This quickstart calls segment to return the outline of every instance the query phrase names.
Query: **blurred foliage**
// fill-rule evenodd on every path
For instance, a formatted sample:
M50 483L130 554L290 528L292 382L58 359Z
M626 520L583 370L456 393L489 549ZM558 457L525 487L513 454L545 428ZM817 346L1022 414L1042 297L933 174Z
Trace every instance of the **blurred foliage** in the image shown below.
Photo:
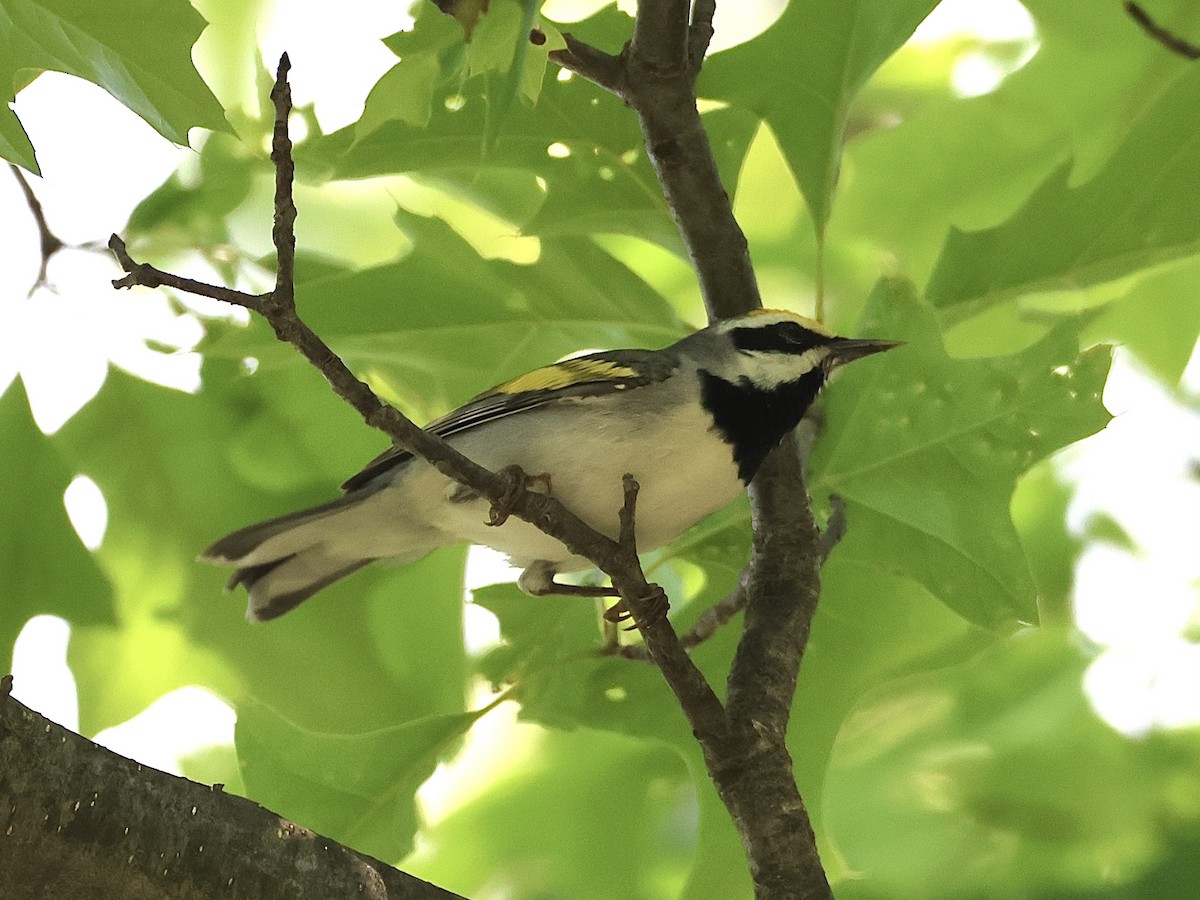
M906 340L906 347L846 372L826 396L810 486L822 517L834 492L846 501L849 531L825 565L823 597L800 675L789 745L839 897L1193 897L1200 832L1200 745L1193 731L1126 739L1096 718L1080 683L1095 652L1071 629L1072 568L1082 549L1120 526L1073 539L1064 524L1072 492L1047 461L1054 452L1104 427L1108 342L1125 343L1166 386L1175 387L1200 331L1196 278L1198 72L1146 37L1113 2L1028 0L1036 41L905 43L934 2L794 0L760 36L710 58L700 82L706 125L770 304L810 313L819 280L835 329ZM85 734L124 721L176 686L205 684L238 708L237 757L208 753L191 771L238 787L279 812L472 897L749 897L743 853L670 692L652 667L603 655L598 611L588 602L525 597L509 584L476 591L469 621L493 618L501 639L478 653L464 643L463 548L444 551L409 567L367 569L269 626L247 626L239 599L221 599L222 572L195 564L195 553L229 529L332 496L334 486L384 445L263 324L208 320L202 390L185 396L113 371L100 395L53 437L37 433L18 384L0 399L0 458L6 462L0 653L33 614L53 611L73 624L70 653ZM546 62L563 29L614 53L628 38L631 20L611 5L568 27L542 19L534 3L494 0L466 42L461 24L422 2L412 29L386 39L398 62L377 83L358 122L324 135L307 109L298 154L300 311L364 379L416 417L430 419L489 385L582 348L667 345L703 317L695 285L632 114L617 100ZM203 125L197 158L143 201L124 232L136 256L173 268L202 263L237 285L269 285L270 166L263 149L266 74L246 68L262 4L209 0L196 5L214 24L199 40L226 46L204 69L236 137L186 56L202 25L188 4L121 0L102 16L85 3L0 0L0 42L16 89L37 69L61 69L94 79L174 140ZM747 506L738 502L647 559L684 628L734 586L751 543ZM108 530L97 552L83 550L62 511L62 491L76 472L94 479L109 505ZM951 89L954 66L974 53L1007 67L994 91L967 98ZM720 691L739 630L737 618L694 654ZM1200 11L1185 0L1155 0L1150 14L1185 35L1200 36ZM0 155L32 167L32 151L8 109L0 111ZM531 24L548 36L543 46L524 41ZM507 692L493 711L488 686Z
M184 144L191 127L228 130L220 105L191 64L190 51L206 22L185 0L126 0L117 16L113 10L84 0L4 0L0 5L0 83L6 93L0 95L0 155L37 173L35 151L8 102L39 72L49 70L75 75L98 84L138 114L165 137Z

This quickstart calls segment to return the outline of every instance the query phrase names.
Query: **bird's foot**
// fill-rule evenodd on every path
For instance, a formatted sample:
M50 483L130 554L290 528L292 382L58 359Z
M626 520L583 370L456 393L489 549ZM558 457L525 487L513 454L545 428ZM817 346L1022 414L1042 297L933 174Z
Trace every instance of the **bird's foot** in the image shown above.
M665 591L659 584L649 583L650 592L644 599L648 605L647 613L640 623L635 622L626 628L627 631L636 629L639 624L646 625L665 618L669 610L669 601ZM606 621L616 624L633 620L633 615L626 605L623 599L604 612L603 617Z
M542 488L538 493L550 494L552 490L551 474L545 472L530 476L518 465L509 465L498 473L507 481L507 487L499 501L491 506L486 524L493 527L503 525L511 515L514 507L524 492L534 489L537 484Z

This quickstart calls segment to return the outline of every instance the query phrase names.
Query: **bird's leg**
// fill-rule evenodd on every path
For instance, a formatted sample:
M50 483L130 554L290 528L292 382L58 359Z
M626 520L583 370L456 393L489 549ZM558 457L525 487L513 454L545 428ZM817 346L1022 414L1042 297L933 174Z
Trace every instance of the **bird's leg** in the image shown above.
M497 527L505 523L510 516L517 501L522 494L536 484L540 484L544 490L538 492L549 495L552 491L551 474L544 472L533 476L527 475L519 465L510 465L498 472L507 482L506 490L498 502L490 507L487 525Z
M536 561L525 568L518 580L518 585L523 592L533 596L559 595L589 597L618 597L619 593L613 586L591 585L578 585L560 582L554 578L556 572L553 565L545 561ZM667 615L669 604L665 591L661 586L652 583L648 585L650 592L645 599L650 606L642 624L657 621ZM622 599L604 612L602 617L608 622L619 623L633 619L632 614ZM625 630L633 630L633 625Z
M545 582L537 585L533 589L525 588L526 592L534 596L560 595L567 596L593 597L601 597L620 596L612 586L581 585L559 582L552 578Z
M532 596L542 596L555 595L589 597L597 598L601 597L620 596L612 586L588 585L579 585L561 582L555 579L556 571L553 564L540 560L534 562L525 568L518 580L518 586L524 592Z

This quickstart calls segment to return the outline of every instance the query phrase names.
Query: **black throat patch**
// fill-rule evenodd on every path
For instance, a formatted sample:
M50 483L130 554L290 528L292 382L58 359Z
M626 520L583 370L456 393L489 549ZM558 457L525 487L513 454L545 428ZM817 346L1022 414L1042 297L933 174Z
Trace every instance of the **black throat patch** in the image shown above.
M744 377L735 383L720 378L704 370L699 372L704 403L713 416L715 427L732 449L739 477L745 484L749 482L767 455L790 430L794 429L823 386L826 374L819 366L796 380L768 391L757 387Z

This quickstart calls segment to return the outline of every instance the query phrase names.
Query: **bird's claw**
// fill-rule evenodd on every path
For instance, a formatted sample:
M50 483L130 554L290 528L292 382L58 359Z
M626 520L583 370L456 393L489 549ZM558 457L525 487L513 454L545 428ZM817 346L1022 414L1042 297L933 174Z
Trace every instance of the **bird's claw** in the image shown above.
M540 484L544 489L540 493L551 494L551 475L545 472L530 476L518 465L510 465L498 472L507 481L507 486L499 501L491 506L486 524L493 527L503 525L511 515L515 506L521 495L535 484Z
M635 630L639 625L647 625L665 618L669 610L669 601L665 591L660 585L652 583L648 585L650 592L644 599L648 605L646 614L640 623L635 621L624 629L627 631ZM604 612L603 617L606 621L617 624L634 619L633 615L626 605L624 600L620 600Z

